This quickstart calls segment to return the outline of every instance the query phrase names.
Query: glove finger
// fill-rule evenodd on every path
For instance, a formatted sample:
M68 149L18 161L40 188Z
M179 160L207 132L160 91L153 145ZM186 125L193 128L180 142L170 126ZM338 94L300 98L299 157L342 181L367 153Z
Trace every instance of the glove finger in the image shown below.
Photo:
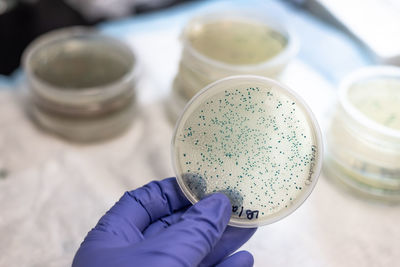
M161 260L164 266L197 266L207 254L209 254L222 235L230 218L231 211L231 207L229 199L221 193L216 193L200 201L191 207L181 216L180 221L153 237L146 239L139 244L134 246L135 253L142 255L150 255L152 256L145 259L150 261L142 262L148 266L158 266ZM141 266L139 261L136 266Z
M176 223L180 220L182 215L186 212L187 209L183 209L178 211L171 215L161 218L155 222L149 225L143 232L143 234L144 238L148 238L157 234L163 230Z
M251 238L251 237L255 232L258 228L240 228L236 227L228 226L220 239L212 251L204 258L199 266L213 266L229 255L235 251Z
M142 187L124 194L121 198L99 221L94 230L110 232L125 239L130 242L136 242L142 239L141 233L148 225L162 217L173 214L176 211L190 204L179 188L175 178L170 178L160 181L154 181Z
M216 267L252 267L254 263L254 259L252 255L252 254L247 251L240 251L230 256L220 263L215 266Z

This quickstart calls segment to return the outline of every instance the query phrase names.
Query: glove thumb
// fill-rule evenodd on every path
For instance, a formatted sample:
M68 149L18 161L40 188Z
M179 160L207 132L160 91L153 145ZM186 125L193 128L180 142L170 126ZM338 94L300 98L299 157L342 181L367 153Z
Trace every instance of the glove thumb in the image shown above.
M230 218L231 212L231 205L229 200L224 194L216 193L200 201L187 210L182 216L179 222L171 226L165 231L156 236L148 239L141 243L139 247L149 254L149 248L151 248L155 265L153 265L158 267L156 257L162 255L163 259L163 266L197 266L207 254L208 255L221 237L226 228ZM144 244L148 242L148 245Z

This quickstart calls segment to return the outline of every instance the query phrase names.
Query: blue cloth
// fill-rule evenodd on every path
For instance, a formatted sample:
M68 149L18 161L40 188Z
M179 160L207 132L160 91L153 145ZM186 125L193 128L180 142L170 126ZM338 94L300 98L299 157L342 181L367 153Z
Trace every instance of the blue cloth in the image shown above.
M140 266L164 267L197 266L206 266L231 267L240 266L244 267L253 265L253 257L248 251L242 251L229 256L251 237L256 230L255 228L238 228L227 226L231 213L231 205L228 198L224 195L219 193L209 196L192 206L181 192L175 179L171 178L161 181L155 181L133 191L125 193L122 197L100 220L94 229L90 231L81 245L73 261L73 267L100 267L111 266L115 267Z

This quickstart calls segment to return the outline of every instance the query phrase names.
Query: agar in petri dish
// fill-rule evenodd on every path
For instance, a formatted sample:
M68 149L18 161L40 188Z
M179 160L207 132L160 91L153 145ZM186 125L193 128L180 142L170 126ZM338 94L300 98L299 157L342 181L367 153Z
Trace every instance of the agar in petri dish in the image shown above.
M400 79L391 77L375 77L356 83L349 88L347 93L350 103L368 118L382 125L395 130L400 130Z
M273 80L258 76L241 75L228 77L213 83L202 90L189 102L177 123L172 143L173 162L179 185L188 199L194 203L211 193L220 192L226 194L231 201L232 211L230 225L240 227L254 227L271 223L288 215L301 205L311 192L315 185L321 169L322 147L321 134L315 118L304 102L291 90Z
M260 64L269 60L283 51L287 45L288 42L284 35L273 29L263 22L252 22L250 18L245 19L241 18L228 18L204 23L198 23L193 25L191 31L188 32L188 38L192 47L203 55L215 60L225 63L235 65Z

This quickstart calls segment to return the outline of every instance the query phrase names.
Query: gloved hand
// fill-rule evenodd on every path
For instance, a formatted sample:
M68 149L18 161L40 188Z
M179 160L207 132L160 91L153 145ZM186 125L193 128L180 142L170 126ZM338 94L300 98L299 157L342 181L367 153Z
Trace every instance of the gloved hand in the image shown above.
M213 266L224 267L253 266L253 257L249 252L243 251L230 255L252 236L256 229L238 228L227 226L231 212L231 206L228 198L220 193L214 194L205 198L192 206L181 192L174 177L159 181L155 181L133 191L125 193L122 197L100 220L94 229L89 232L76 254L72 266L77 267L125 267L142 266L146 267Z

